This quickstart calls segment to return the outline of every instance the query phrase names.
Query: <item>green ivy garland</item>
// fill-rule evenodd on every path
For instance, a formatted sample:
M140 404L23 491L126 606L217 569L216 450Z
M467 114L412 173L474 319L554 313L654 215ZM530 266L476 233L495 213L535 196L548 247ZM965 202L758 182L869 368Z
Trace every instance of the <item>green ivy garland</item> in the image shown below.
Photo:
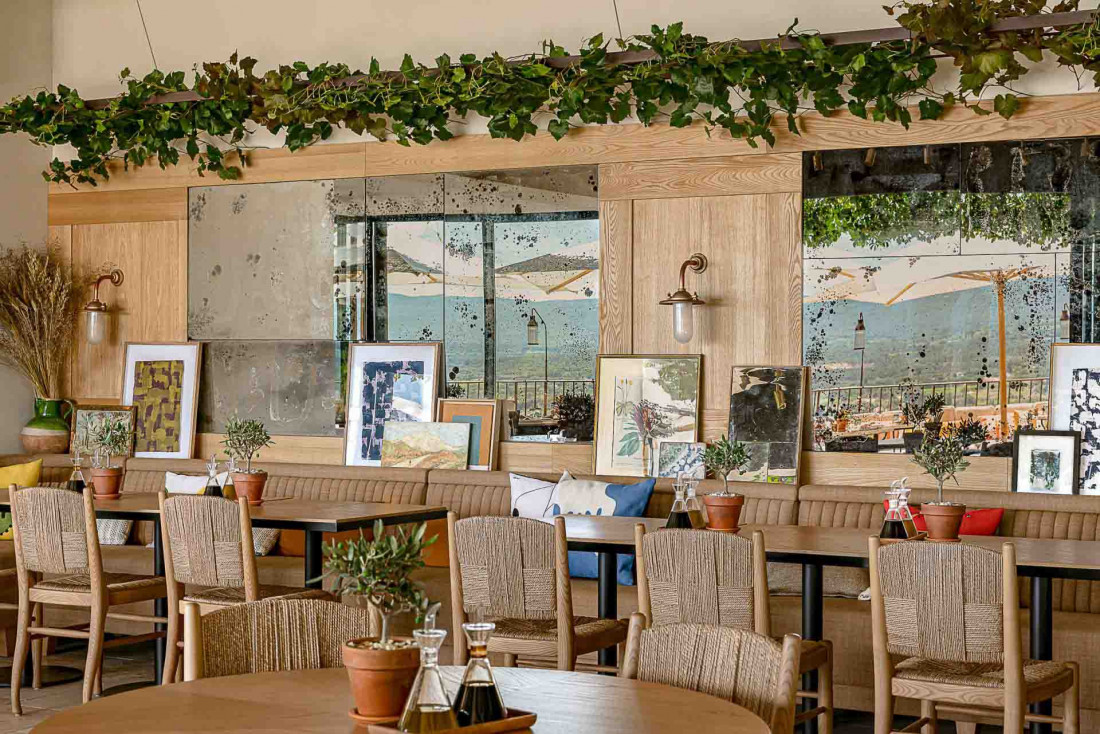
M155 156L162 168L178 163L183 153L196 162L199 173L210 170L227 179L237 179L247 161L246 136L258 126L285 135L285 146L294 151L330 137L335 126L408 145L451 138L450 123L474 113L488 119L489 135L517 140L536 133L541 120L558 140L575 124L619 123L633 114L645 126L662 119L679 128L701 120L708 130L721 128L753 145L776 142L772 126L776 114L785 114L788 130L797 135L799 116L812 108L825 116L841 109L871 120L911 123L910 105L916 102L921 119L937 119L956 103L989 115L976 101L988 86L1004 87L992 107L1007 119L1020 102L1010 85L1028 71L1020 59L1038 61L1046 51L1063 65L1100 75L1100 21L1057 31L991 32L995 20L1045 12L1043 0L940 0L932 5L906 0L886 10L913 34L913 40L829 47L818 34L787 29L796 46L784 49L777 41L750 50L733 41L715 43L683 31L680 22L617 42L624 51L654 51L654 60L631 65L612 62L602 34L588 40L576 63L557 69L545 59L568 56L564 48L545 42L543 52L512 61L496 54L480 59L468 53L455 61L445 54L428 67L405 56L399 73L383 72L374 59L365 75L339 63L311 66L299 61L256 76L254 59L232 56L227 63L204 63L189 87L184 72L153 71L140 80L123 71L124 92L104 105L89 105L76 91L64 86L15 99L0 108L0 133L25 133L39 146L71 144L77 152L73 161L53 160L44 175L50 182L91 183L108 178L112 159L139 167ZM930 86L938 55L950 56L962 72L957 88L941 93ZM154 97L193 89L203 99L147 104ZM1077 10L1078 0L1064 0L1052 12Z

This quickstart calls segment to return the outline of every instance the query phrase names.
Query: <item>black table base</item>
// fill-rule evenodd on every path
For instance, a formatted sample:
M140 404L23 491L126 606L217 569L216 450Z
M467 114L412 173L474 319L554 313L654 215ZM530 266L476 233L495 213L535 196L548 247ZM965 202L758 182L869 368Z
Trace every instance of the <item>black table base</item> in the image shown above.
M823 640L823 565L818 562L803 562L802 567L802 639L807 640ZM802 691L816 691L818 686L818 671L812 671L802 675ZM805 721L802 726L803 734L817 734L817 716ZM816 707L817 703L815 699L805 699L802 704L802 709L810 709Z
M1048 577L1031 577L1030 621L1030 658L1034 660L1053 660L1053 652L1052 587L1052 579ZM1052 714L1052 703L1050 699L1033 704L1029 707L1032 712L1047 715ZM1039 722L1031 722L1030 727L1031 734L1052 734L1052 725Z
M617 553L613 552L601 551L598 555L598 616L602 619L618 619L617 604L618 585L617 572ZM611 666L617 666L617 648L613 646L598 651L598 661L600 665Z

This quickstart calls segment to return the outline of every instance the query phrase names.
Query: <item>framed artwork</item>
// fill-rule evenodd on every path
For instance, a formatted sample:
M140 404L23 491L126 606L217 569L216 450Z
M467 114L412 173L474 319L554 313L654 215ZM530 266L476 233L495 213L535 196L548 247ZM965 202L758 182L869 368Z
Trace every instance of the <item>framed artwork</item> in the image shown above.
M658 443L658 459L656 476L660 477L704 479L706 472L703 459L703 455L706 447L706 443L663 440Z
M449 423L441 422L395 422L386 424L381 453L381 466L394 467L432 469L466 469L470 450L471 424L462 422Z
M85 454L91 453L91 449L87 448L89 441L89 430L101 421L108 418L114 420L120 419L124 421L130 434L131 440L131 447L127 457L133 453L133 442L135 434L135 418L136 410L134 406L99 404L77 404L74 409L71 428L71 446L75 449L79 447L81 452Z
M496 468L498 443L500 439L500 429L502 413L500 399L440 399L438 403L437 416L439 421L446 423L465 423L470 425L469 448L468 469L490 471Z
M1079 490L1079 459L1081 448L1081 434L1073 430L1031 430L1019 429L1015 434L1013 444L1013 468L1012 491L1047 494L1077 494Z
M669 356L659 355L598 355L596 363L596 402L594 472L600 475L648 476L657 474L658 444L661 440L694 442L698 440L700 411L699 405L702 365L702 355Z
M798 482L802 427L804 420L805 392L808 384L807 368L800 366L734 366L731 371L730 405L728 434L730 441L740 441L746 444L750 461L745 473L738 480L794 484Z
M133 456L143 458L191 458L195 439L202 343L127 343L125 349L122 394L122 404L134 407L135 435Z
M1054 343L1051 348L1051 365L1049 403L1049 426L1052 430L1077 432L1081 435L1080 466L1080 494L1100 495L1100 344L1082 343Z
M383 440L387 425L405 422L429 422L434 420L442 347L439 342L413 342L409 343L358 343L350 345L348 360L348 389L345 437L345 465L381 466Z

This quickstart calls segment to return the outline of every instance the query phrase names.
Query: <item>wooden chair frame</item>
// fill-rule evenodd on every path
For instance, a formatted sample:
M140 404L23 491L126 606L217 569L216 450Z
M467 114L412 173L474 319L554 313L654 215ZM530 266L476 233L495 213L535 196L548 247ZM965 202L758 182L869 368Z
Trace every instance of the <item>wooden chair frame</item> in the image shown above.
M894 677L895 663L889 649L885 603L879 572L880 539L873 535L869 540L869 554L875 693L875 734L900 734L910 732L935 733L939 713L964 716L964 723L973 718L1003 717L1004 731L1015 734L1023 731L1025 722L1062 724L1064 734L1079 734L1079 707L1080 677L1076 662L1065 663L1070 673L1069 681L1057 680L1028 687L1024 677L1024 659L1021 636L1015 544L1003 543L1001 553L1002 575L1002 611L1004 688L994 688L901 679ZM921 717L901 730L893 730L894 700L899 697L920 699ZM1050 699L1065 693L1063 717L1027 713L1027 704Z
M169 623L168 618L142 614L111 612L109 607L166 597L167 591L164 585L111 591L104 573L91 487L85 488L82 495L87 553L87 571L90 582L89 593L35 588L42 580L42 573L28 570L25 559L19 509L20 497L26 490L13 485L8 488L12 505L14 546L19 592L17 638L13 659L13 676L11 684L12 713L21 715L21 672L25 664L29 644L47 637L58 637L89 640L81 699L86 703L102 689L102 657L104 649L163 638L166 633L162 631L118 637L108 641L104 641L104 628L108 618L134 622ZM45 626L42 614L43 604L89 608L90 623L61 628ZM62 492L70 491L56 488L36 488ZM159 577L150 576L146 578L164 581Z
M781 639L782 652L777 684L772 697L773 714L770 721L765 722L769 727L771 734L792 734L797 720L795 711L801 640L799 636L787 634ZM641 613L634 613L631 617L622 669L619 676L628 679L637 679L639 671L639 660L642 637L648 628L647 617ZM744 630L748 635L760 634L750 630ZM735 695L733 702L738 703Z
M818 685L816 691L798 690L796 695L799 700L812 700L817 703L814 707L796 713L795 724L800 724L817 716L820 734L832 734L834 710L833 697L833 655L832 644L829 640L813 641L803 641L799 637L799 674L818 671ZM762 532L758 530L751 534L752 549L753 611L754 632L771 638L770 599L767 573L765 540ZM638 602L639 611L644 617L646 628L650 628L653 617L649 581L643 549L646 527L643 523L635 525L635 550Z
M44 655L44 639L40 638L32 641L31 655L32 659L32 688L36 690L40 689L42 685L41 676L41 671ZM18 571L14 568L0 570L0 581L5 583L9 580L14 583L18 593ZM42 608L41 604L32 605L31 619L32 623L38 625L42 624ZM18 612L19 607L18 603L0 602L0 610ZM13 666L11 674L22 676L22 670L17 671Z

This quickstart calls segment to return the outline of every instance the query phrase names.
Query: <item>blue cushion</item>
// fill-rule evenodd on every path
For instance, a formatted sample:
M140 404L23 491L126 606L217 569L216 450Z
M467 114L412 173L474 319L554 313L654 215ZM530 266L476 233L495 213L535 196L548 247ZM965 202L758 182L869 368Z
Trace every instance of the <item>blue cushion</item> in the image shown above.
M651 478L634 484L606 484L603 490L607 498L611 498L615 503L613 516L642 517L654 489L656 479ZM598 578L598 558L595 552L569 551L569 564L571 576L581 578ZM617 578L620 585L634 585L634 556L626 554L618 554ZM580 514L603 515L603 508L598 506L598 497L593 497L594 510L583 510L575 506L564 514ZM563 514L558 504L554 504L550 514Z

